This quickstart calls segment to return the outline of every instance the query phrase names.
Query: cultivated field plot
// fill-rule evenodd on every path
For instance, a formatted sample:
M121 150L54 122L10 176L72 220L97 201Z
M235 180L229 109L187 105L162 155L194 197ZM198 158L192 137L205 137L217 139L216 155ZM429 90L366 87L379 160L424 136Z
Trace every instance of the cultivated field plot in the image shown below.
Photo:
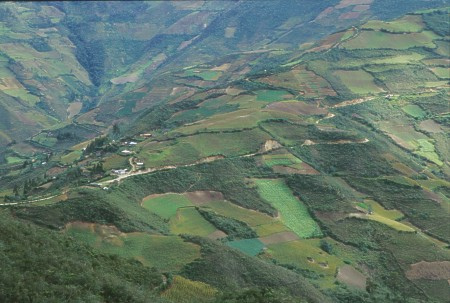
M433 67L435 68L431 68L431 71L437 76L442 79L449 79L450 77L450 71L448 67Z
M352 71L347 71L341 70L334 73L334 74L339 77L343 84L349 88L353 92L357 94L374 94L379 93L384 91L374 83L374 78L368 73L362 70Z
M440 124L436 123L435 121L430 119L431 120L426 120L422 121L419 125L420 129L430 133L439 133L443 132L443 130Z
M60 162L64 164L70 164L74 162L75 161L79 160L82 155L82 151L78 150L74 151L73 151L61 157L61 158Z
M364 290L366 289L366 277L361 273L349 265L343 265L338 269L337 280L349 286L355 287L359 289Z
M200 248L196 245L191 243L185 242L177 236L170 236L152 235L140 232L128 233L123 233L113 226L107 226L91 223L74 222L68 224L64 230L67 234L92 246L105 253L116 254L121 256L138 260L147 266L151 266L166 271L179 270L181 267L199 257L200 257Z
M175 275L172 283L170 287L162 293L162 297L169 299L173 302L186 303L205 303L209 302L213 299L217 292L215 288L205 283L197 281L193 281L177 275Z
M366 200L365 202L361 202L357 204L357 208L364 211L366 213L358 213L350 214L349 217L354 217L363 219L372 220L386 225L397 230L407 232L414 232L415 229L403 223L397 221L404 217L403 213L397 210L388 210L383 207L378 203L374 201L370 200Z
M204 120L179 128L174 131L185 134L191 134L200 131L210 131L233 130L247 129L257 127L259 122L269 119L275 119L279 118L288 119L294 121L299 121L302 119L295 114L291 114L284 112L272 111L268 109L251 108L247 109L242 109L228 113L222 114L217 114ZM256 105L253 101L253 107Z
M380 122L380 129L387 133L387 135L399 145L417 154L438 165L442 165L443 163L440 159L439 155L436 153L434 145L428 137L422 133L416 132L413 126L407 125L397 125L396 123L389 121Z
M207 236L211 234L216 231L216 228L210 223L204 219L194 207L186 207L184 208L178 208L175 216L170 219L170 231L175 234L186 234L202 236Z
M181 207L192 206L192 203L182 194L169 193L167 194L159 194L151 195L143 199L142 204L143 207L165 219L169 219L177 214L177 209Z
M288 92L283 90L260 90L253 92L257 95L256 101L267 102L276 102L276 101L292 99L294 96Z
M178 112L169 119L167 123L176 122L190 122L195 121L209 117L216 114L225 113L233 111L238 109L239 105L235 104L226 104L231 100L232 96L225 95L220 97L216 98L209 99L199 104L197 108L189 110L183 111Z
M326 287L333 287L334 279L338 267L344 263L340 259L333 255L330 255L321 250L318 246L318 241L314 240L297 240L288 242L269 245L267 251L265 251L265 256L269 256L274 259L283 264L292 264L302 269L306 269L324 275L324 279L322 281L321 286Z
M306 125L288 123L284 122L266 122L262 124L263 128L273 135L276 140L284 144L290 145L303 144L305 140L310 139L309 136L308 130Z
M263 198L276 208L279 212L281 221L301 238L308 238L322 235L320 228L316 222L311 217L305 205L294 196L290 190L282 180L268 179L255 179L254 181L262 198Z
M423 19L422 21L422 16L418 15L409 15L391 22L385 22L376 20L372 20L363 25L362 28L364 29L381 30L393 33L406 33L419 32L423 30L424 26Z
M413 104L410 104L403 107L401 109L409 115L415 118L423 118L426 114L422 109L422 108L417 105Z
M255 256L261 252L265 246L259 239L242 239L244 240L239 240L228 242L225 244L231 247L235 248L250 256Z
M286 101L282 102L277 102L269 104L266 108L267 109L284 112L297 115L326 115L329 111L325 108L319 107L315 104L306 103L301 101Z
M217 70L212 70L194 69L189 69L184 72L183 76L188 77L198 77L206 81L215 81L219 79L222 74L222 72Z
M303 163L302 162L302 161L293 155L289 153L285 152L287 153L279 153L263 155L262 157L263 163L269 167L278 166L286 166L291 167L294 165Z
M214 156L223 156L228 157L254 153L258 151L265 142L271 138L268 134L257 129L226 133L207 133L178 138L167 142L158 143L152 142L142 146L142 150L138 153L138 157L144 161L146 167L157 167L171 165L191 164L203 158Z
M258 81L270 84L274 86L287 88L293 90L297 92L305 98L315 98L323 96L335 96L336 92L332 88L328 81L311 71L307 70L304 66L295 67L295 68L288 72L280 73L264 78L258 79Z
M342 47L350 50L357 49L397 49L401 50L416 47L424 47L435 48L436 46L433 41L433 40L441 38L439 36L430 31L424 31L417 33L394 34L378 31L374 31L362 30L360 34L356 38L348 40L342 44Z
M128 168L129 166L129 158L125 156L114 154L110 156L109 156L104 159L103 167L105 170L116 169L121 169Z

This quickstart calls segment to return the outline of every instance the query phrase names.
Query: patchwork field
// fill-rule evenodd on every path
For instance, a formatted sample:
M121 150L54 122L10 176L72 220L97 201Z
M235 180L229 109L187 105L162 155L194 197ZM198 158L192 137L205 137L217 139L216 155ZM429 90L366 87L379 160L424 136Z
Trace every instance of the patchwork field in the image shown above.
M292 69L291 71L282 73L278 73L272 76L267 77L259 79L258 80L264 83L267 83L279 87L283 87L297 91L301 95L305 98L313 98L326 95L335 97L336 93L328 82L323 78L319 76L313 72L308 70L304 66L300 66Z
M440 37L430 31L424 31L416 33L392 34L379 31L373 31L363 30L356 38L348 40L342 44L342 47L350 50L359 49L397 49L401 50L419 46L434 48L437 46L432 41Z
M128 258L133 258L140 261L147 266L152 266L163 270L170 271L179 270L184 265L192 261L200 256L200 248L194 244L185 242L180 238L176 236L167 236L153 235L138 232L125 234L119 231L114 227L88 223L74 222L67 225L65 229L65 233L94 247L105 253L114 254Z
M325 115L329 112L327 109L320 107L314 104L311 104L300 101L286 101L282 102L277 102L269 104L266 108L269 109L289 113L299 115Z
M322 234L318 225L311 217L307 209L302 202L296 198L282 180L271 180L255 179L254 181L258 188L258 191L262 197L277 209L280 215L281 221L301 238L307 238L321 236Z
M422 20L422 16L418 15L408 15L404 17L396 20L392 22L384 22L376 20L370 21L362 26L363 29L382 30L393 33L407 33L418 32L422 31L425 25Z
M216 231L216 228L210 223L203 218L194 207L186 207L184 208L178 208L175 216L170 219L170 231L175 234L186 234L202 236L207 236L211 234Z
M181 207L192 206L192 202L183 195L179 194L158 194L154 195L151 195L143 199L142 204L143 207L165 219L169 219L177 214L177 209Z
M320 283L322 287L328 288L333 286L338 267L344 263L340 259L335 256L327 254L317 246L317 241L307 240L297 240L288 242L268 245L268 249L264 252L264 257L275 259L282 264L289 264L297 266L298 268L310 270L323 276Z
M361 70L353 71L345 71L336 71L335 74L339 77L343 84L347 86L351 91L357 94L373 94L383 92L383 90L374 83L374 79L370 74L366 72Z
M142 152L138 153L138 157L142 159L147 167L155 167L169 165L189 164L210 156L223 156L228 157L248 154L257 152L265 142L271 138L269 135L257 129L252 130L245 130L240 132L220 133L206 133L175 139L169 142L161 142L163 143L151 142L142 146Z
M266 102L273 102L288 99L290 99L294 96L292 95L286 91L274 90L260 90L255 92L257 97L256 99L257 101Z
M271 154L263 155L262 157L263 163L269 167L277 166L281 166L294 167L295 169L295 165L303 163L302 162L302 161L296 157L289 153L273 153Z

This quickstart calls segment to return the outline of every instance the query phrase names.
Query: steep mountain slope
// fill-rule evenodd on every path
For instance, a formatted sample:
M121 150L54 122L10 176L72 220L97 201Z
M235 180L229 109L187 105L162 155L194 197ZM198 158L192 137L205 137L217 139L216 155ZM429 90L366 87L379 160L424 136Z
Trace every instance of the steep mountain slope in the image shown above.
M0 109L3 122L0 126L0 146L3 150L6 144L27 139L44 129L62 129L58 133L74 132L75 137L86 138L84 131L93 132L100 131L108 124L161 101L173 88L161 88L173 82L171 78L159 77L164 73L217 59L230 53L271 49L295 50L301 44L376 15L382 18L390 18L411 9L411 5L405 6L388 7L388 1L340 1L258 1L182 2L131 2L126 4L118 2L108 2L12 3L2 4L1 61L2 97ZM76 131L63 129L79 114L87 111L98 104L106 104L76 121L83 129ZM428 7L441 5L440 1L414 1L415 7ZM35 147L46 148L53 146L40 138L31 140ZM194 88L186 87L178 91L190 91Z
M135 296L151 303L150 293L172 302L447 302L450 258L448 224L449 215L448 108L449 52L448 9L418 11L387 22L371 20L305 44L309 34L316 38L315 31L331 31L375 15L394 16L403 8L389 6L390 1L362 1L306 2L304 19L296 19L302 6L279 6L287 19L258 19L256 30L242 31L254 17L248 11L274 10L273 2L224 2L220 4L185 2L174 4L149 2L156 18L166 11L177 20L191 20L192 10L204 10L215 16L203 30L192 29L198 37L180 52L173 49L182 42L160 37L141 57L104 60L105 72L86 71L98 97L92 99L98 106L75 117L73 124L59 125L31 138L53 153L42 154L28 145L10 145L0 181L2 202L17 219L13 225L18 230L25 220L60 232L58 240L70 235L75 247L84 242L100 253L139 260L143 268L153 267L157 287L156 271L165 276L159 289L144 289ZM93 21L78 30L78 43L107 45L105 36L92 29L124 17L118 3L97 3L89 13ZM108 290L135 264L118 266L117 273L107 265L104 270L115 276L105 283ZM158 59L162 49L167 58L136 75L147 53ZM82 18L76 4L60 3L57 8L74 19ZM146 5L134 2L133 13L137 21ZM104 53L122 50L113 38ZM131 293L138 281L127 278L126 294ZM412 5L432 7L441 3L414 1ZM34 226L37 238L50 232ZM171 20L167 36L178 29ZM9 258L13 258L10 241L6 245ZM97 138L73 146L88 136ZM301 25L313 17L312 27ZM112 11L116 13L105 16L97 11ZM128 300L112 295L110 301ZM230 37L218 40L219 31ZM105 135L88 132L94 128ZM183 11L173 16L173 8ZM76 288L85 286L69 281ZM96 62L84 62L92 68Z

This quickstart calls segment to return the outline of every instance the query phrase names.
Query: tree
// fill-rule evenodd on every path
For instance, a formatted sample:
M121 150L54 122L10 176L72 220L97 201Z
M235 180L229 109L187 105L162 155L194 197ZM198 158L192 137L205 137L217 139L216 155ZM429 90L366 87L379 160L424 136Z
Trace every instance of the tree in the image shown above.
M321 240L320 241L320 247L321 249L329 254L332 254L333 249L332 244L323 239Z
M369 203L368 207L367 211L368 209L368 213L369 215L373 214L373 209L371 205Z
M19 196L19 187L16 183L16 185L14 185L13 192L15 196Z
M120 134L120 128L118 124L119 123L114 123L113 128L113 134L117 136L118 135Z

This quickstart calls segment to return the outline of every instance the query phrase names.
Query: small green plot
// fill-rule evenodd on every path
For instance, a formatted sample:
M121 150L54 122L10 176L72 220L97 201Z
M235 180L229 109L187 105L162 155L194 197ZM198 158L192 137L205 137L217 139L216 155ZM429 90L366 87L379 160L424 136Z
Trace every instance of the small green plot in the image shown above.
M188 207L186 208L179 208L177 211L175 216L171 218L170 225L170 229L172 233L177 234L187 234L201 236L207 236L215 231L216 229L213 225L204 219L194 207Z
M410 104L403 107L402 108L403 111L415 118L423 118L426 114L419 106L412 104Z
M281 220L283 223L301 238L309 238L323 235L320 228L316 222L311 217L305 205L294 196L290 190L282 180L264 179L260 179L258 180L254 180L258 188L258 191L262 198L269 202L272 205L280 212Z
M240 240L228 242L227 245L231 247L235 248L250 256L255 256L261 252L265 246L264 245L259 239L243 239L245 240Z
M143 207L156 214L163 218L168 219L176 215L177 209L181 207L190 206L192 205L190 201L184 196L180 194L165 194L163 195L151 196L144 199L142 203Z
M222 74L222 72L218 71L200 71L191 69L186 71L185 70L185 75L188 76L196 76L206 81L215 81L219 79Z
M256 92L257 96L257 101L261 101L270 102L280 101L286 99L286 96L292 96L291 94L286 91L281 90L261 90Z
M365 94L378 93L384 91L374 83L374 79L372 75L362 70L351 71L347 71L342 70L334 72L339 77L343 84L349 88L353 92L357 94Z

